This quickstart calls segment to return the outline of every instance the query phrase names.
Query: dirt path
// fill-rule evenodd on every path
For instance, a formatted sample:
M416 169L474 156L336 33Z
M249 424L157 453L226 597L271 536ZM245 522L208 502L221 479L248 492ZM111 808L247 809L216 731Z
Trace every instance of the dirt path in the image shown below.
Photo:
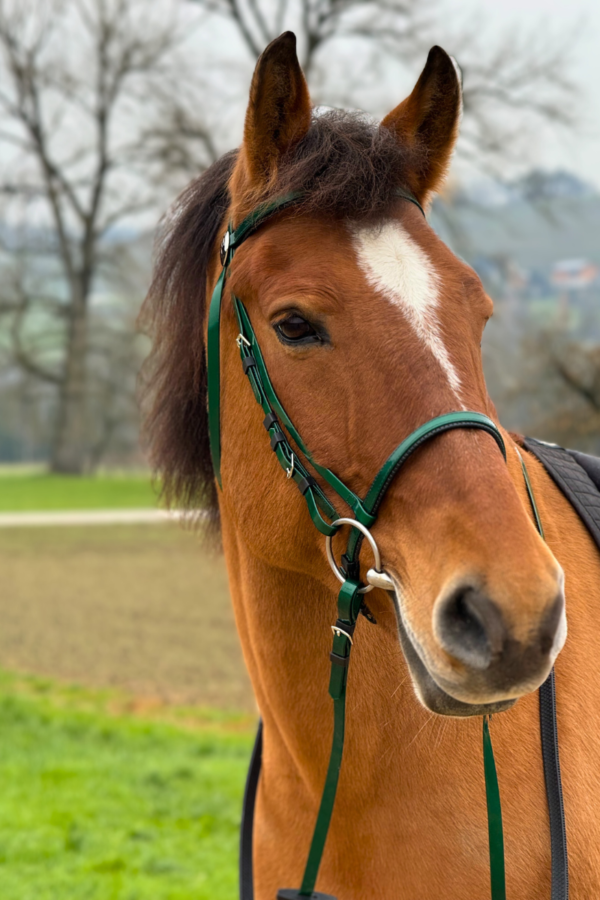
M107 509L105 510L54 511L0 513L0 528L43 527L94 525L142 524L156 524L177 521L185 515L176 511L171 512L157 509Z
M173 524L88 527L33 528L5 529L0 534L0 667L42 674L89 685L121 687L142 697L239 709L255 708L235 629L222 559L200 548L198 537Z

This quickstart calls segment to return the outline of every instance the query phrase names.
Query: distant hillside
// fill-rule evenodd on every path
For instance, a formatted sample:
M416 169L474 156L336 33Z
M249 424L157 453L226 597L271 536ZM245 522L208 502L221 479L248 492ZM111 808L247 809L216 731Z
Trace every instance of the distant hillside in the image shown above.
M441 202L436 203L431 215L432 224L447 243L472 264L480 257L492 259L510 259L526 270L551 268L555 263L568 258L584 258L600 266L600 194L588 185L569 173L559 172L548 175L535 171L508 186L493 181L457 193L450 207Z
M492 258L508 257L526 268L549 267L559 260L571 257L584 257L600 265L600 196L581 199L562 198L549 200L534 205L525 201L498 207L456 206L453 211L460 234L453 233L436 210L432 215L432 223L444 239L470 261L481 255Z

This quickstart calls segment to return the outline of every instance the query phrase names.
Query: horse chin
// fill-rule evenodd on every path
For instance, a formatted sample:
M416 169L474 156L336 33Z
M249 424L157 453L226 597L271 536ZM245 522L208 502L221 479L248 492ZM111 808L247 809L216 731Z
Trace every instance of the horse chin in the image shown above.
M489 715L494 714L508 710L516 703L516 699L508 699L485 704L472 704L461 701L446 693L435 681L420 657L403 623L397 595L394 591L392 595L396 609L399 637L402 649L410 672L415 691L420 701L425 708L438 715L456 717L469 717Z

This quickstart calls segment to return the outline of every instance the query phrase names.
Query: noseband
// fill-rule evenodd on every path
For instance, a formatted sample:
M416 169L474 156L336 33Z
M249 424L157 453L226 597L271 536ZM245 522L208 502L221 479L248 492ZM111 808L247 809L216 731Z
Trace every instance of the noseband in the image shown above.
M359 497L330 470L315 460L286 412L273 387L248 312L240 299L234 296L233 303L239 329L237 340L242 366L265 417L263 423L270 439L271 447L288 479L294 483L304 498L314 525L326 537L328 558L336 576L342 583L338 598L338 619L332 627L333 639L329 692L334 704L334 733L327 775L302 884L299 890L281 889L278 894L279 900L296 900L307 897L316 900L336 900L328 895L314 891L334 804L344 745L346 682L355 628L360 613L374 621L364 603L362 595L376 586L393 592L394 582L382 568L378 548L369 530L376 520L381 503L394 478L411 455L434 437L459 428L483 430L494 439L506 461L506 450L502 435L493 421L484 414L473 411L453 411L429 420L401 442L382 465L364 498ZM293 193L258 206L235 230L230 222L220 248L222 270L212 295L209 313L207 350L209 427L211 455L216 479L221 488L220 403L220 317L223 293L230 263L237 248L274 214L301 201L302 194ZM487 720L484 716L484 766L488 815L492 900L505 900L505 880L502 824L497 777ZM352 528L339 568L331 551L331 539L344 524ZM341 517L313 475L312 468L352 511L354 518ZM369 541L376 563L367 573L367 585L361 583L359 556L364 537ZM398 190L399 196L422 208L412 194ZM537 510L527 478L529 496L537 519Z

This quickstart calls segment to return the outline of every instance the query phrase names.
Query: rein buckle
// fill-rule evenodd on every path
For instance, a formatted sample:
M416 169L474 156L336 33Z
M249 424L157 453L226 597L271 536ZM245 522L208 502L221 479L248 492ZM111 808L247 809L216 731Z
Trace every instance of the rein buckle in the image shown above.
M293 452L291 455L291 464L289 468L286 468L286 475L287 479L289 479L293 476L295 468L295 458Z
M335 637L344 637L348 639L351 645L353 644L353 639L351 635L345 630L336 625L332 625L331 630Z

